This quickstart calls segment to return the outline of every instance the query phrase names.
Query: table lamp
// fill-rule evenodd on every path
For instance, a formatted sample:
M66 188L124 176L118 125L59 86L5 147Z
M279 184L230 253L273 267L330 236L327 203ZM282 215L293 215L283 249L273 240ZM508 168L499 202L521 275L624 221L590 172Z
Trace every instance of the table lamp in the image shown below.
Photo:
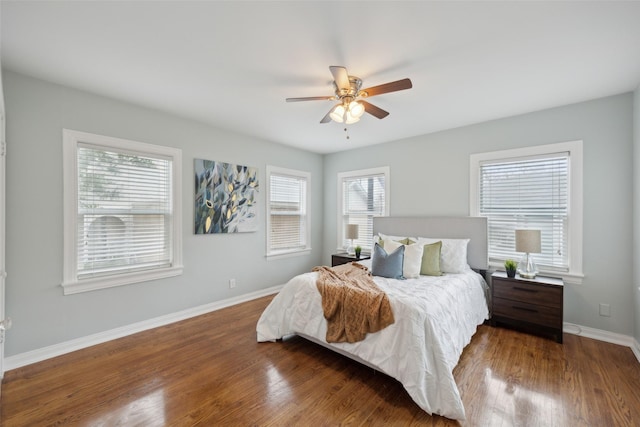
M358 225L356 224L347 224L346 229L346 238L351 240L351 243L346 252L350 255L355 255L355 249L353 244L353 240L358 238L359 231L358 230Z
M515 247L516 252L524 252L525 254L519 262L517 270L518 274L522 277L532 279L539 273L532 257L530 253L541 253L541 230L517 229L519 230L515 230Z

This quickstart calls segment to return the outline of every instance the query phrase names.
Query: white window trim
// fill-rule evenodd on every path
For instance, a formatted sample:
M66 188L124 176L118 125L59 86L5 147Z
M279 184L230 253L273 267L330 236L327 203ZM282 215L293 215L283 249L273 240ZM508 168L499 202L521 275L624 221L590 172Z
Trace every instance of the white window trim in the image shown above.
M343 183L344 179L352 178L362 176L380 174L384 174L385 178L385 209L384 216L390 216L390 166L384 166L380 167L352 171L340 172L337 175L337 202L336 243L337 241L336 250L337 252L344 251L342 245L343 237L342 233L343 207Z
M569 263L570 271L566 273L559 273L555 271L540 271L541 275L561 276L566 282L574 284L581 284L584 277L583 270L583 142L580 140L542 145L484 153L470 154L470 216L479 216L479 202L480 184L479 179L480 163L491 160L502 160L542 155L552 153L569 152L570 159L569 172L570 182L569 186L570 216L568 235L569 245ZM498 268L504 268L501 264L491 263L491 267Z
M183 270L182 257L182 216L181 191L182 163L181 150L175 148L155 145L72 130L63 129L63 212L64 216L63 247L63 280L61 284L65 295L67 295L170 277L181 275ZM122 274L106 277L100 277L77 280L77 190L78 186L77 175L77 151L79 143L91 143L103 146L146 154L161 155L172 158L172 185L173 189L172 212L173 217L172 246L173 261L171 267Z
M304 255L308 255L312 251L311 244L311 173L309 172L267 165L266 168L266 210L266 256L268 260L272 260ZM289 175L298 178L304 178L306 181L306 231L306 244L305 248L299 249L271 251L271 242L270 227L271 223L270 212L270 202L271 198L270 189L270 178L273 173L284 175Z

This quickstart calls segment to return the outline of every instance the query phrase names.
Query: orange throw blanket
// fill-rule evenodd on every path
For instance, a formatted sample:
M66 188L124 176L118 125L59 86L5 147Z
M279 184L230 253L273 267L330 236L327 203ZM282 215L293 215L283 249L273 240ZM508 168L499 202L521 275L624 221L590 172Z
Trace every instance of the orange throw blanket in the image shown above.
M326 266L313 267L313 271L319 272L317 287L322 297L322 307L327 323L327 331L326 338L327 342L355 342L363 340L367 333L376 332L395 322L388 297L373 281L367 267L354 262L331 268Z

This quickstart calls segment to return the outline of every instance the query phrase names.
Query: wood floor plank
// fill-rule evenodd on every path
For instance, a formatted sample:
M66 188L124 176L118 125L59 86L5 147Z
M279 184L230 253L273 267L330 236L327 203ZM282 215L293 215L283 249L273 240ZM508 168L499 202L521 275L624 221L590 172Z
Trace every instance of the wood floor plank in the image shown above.
M0 413L0 425L9 427L63 425L94 426L146 426L242 425L271 426L293 425L414 426L632 426L640 421L640 364L629 348L566 334L562 343L507 329L481 325L453 371L465 406L467 421L457 422L438 416L429 416L414 403L398 381L299 337L294 337L274 343L256 343L255 327L257 319L272 297L265 297L174 324L144 332L7 372L4 379Z

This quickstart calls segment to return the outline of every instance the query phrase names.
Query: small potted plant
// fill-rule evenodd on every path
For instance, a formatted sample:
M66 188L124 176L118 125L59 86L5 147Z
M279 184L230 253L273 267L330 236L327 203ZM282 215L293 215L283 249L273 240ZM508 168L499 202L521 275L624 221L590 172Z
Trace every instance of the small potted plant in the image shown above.
M504 264L507 276L511 278L515 277L517 267L517 263L513 260L511 259L507 259Z
M356 259L360 259L361 253L362 248L359 245L355 247L355 255Z

